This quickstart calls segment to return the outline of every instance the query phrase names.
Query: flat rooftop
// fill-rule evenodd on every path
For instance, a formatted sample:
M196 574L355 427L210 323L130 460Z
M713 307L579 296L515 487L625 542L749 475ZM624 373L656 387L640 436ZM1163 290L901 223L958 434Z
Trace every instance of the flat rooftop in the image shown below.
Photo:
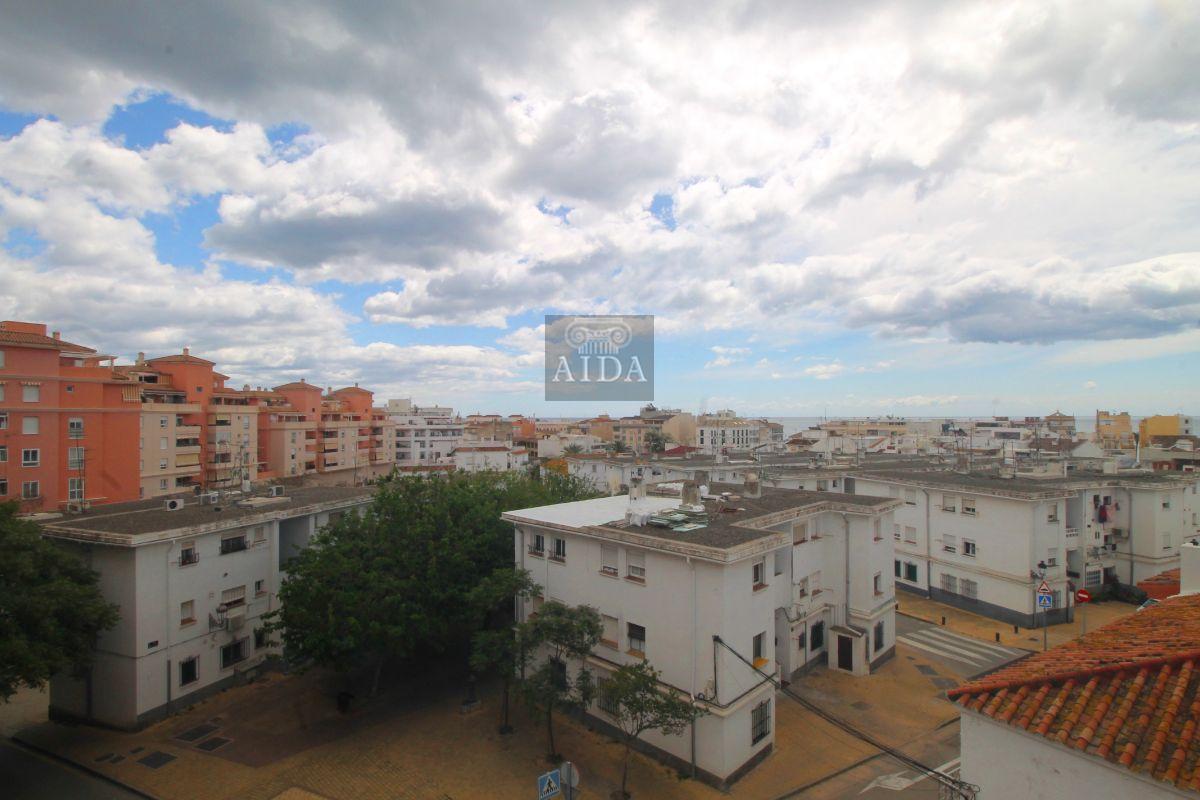
M766 525L778 523L766 518L781 512L817 512L826 510L862 514L876 514L903 502L894 498L770 488L764 486L759 497L746 497L744 485L714 484L702 499L703 513L681 511L681 495L652 494L632 503L623 495L507 512L503 518L584 530L620 539L632 534L674 544L724 550L736 548L762 538L780 535L777 531L766 530ZM630 509L657 518L660 524L632 525L625 516Z
M994 472L978 472L964 473L946 470L878 469L853 469L852 476L866 480L874 479L909 484L1030 498L1059 497L1092 486L1122 486L1136 488L1173 488L1200 480L1200 476L1182 472L1105 473L1094 471L1074 470L1066 476L1042 477L1002 477Z
M79 538L79 534L95 534L100 538L105 534L132 536L214 526L221 528L234 527L238 521L258 517L289 516L311 507L346 505L370 497L374 489L362 487L288 487L282 498L268 498L262 490L248 495L234 494L223 496L217 504L201 504L199 496L183 496L184 507L173 512L165 508L167 497L98 506L85 513L68 515L42 523L46 532Z

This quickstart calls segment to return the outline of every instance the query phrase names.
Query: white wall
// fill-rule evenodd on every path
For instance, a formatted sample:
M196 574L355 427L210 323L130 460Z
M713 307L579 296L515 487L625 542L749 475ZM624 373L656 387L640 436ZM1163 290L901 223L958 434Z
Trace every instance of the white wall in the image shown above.
M1087 798L1091 800L1114 800L1195 797L1194 793L1178 790L1164 782L1140 776L1126 768L1069 748L1042 737L996 722L973 711L962 710L960 736L962 758L961 779L980 787L979 798L1020 798L1024 800L1060 800L1064 798Z

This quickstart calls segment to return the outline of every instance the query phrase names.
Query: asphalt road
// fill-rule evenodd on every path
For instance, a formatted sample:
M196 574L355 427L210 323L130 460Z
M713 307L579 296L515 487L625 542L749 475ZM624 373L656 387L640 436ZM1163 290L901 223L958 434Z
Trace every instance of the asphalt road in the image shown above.
M71 800L143 800L141 796L124 790L108 782L57 761L25 749L7 740L0 739L0 793L5 800L59 800L67 797Z

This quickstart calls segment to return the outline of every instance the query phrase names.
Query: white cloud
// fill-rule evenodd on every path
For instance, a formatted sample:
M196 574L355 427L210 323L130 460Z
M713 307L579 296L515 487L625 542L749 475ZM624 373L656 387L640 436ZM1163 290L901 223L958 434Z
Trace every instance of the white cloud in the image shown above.
M1096 381L1088 380L1083 383L1082 388L1089 391L1095 389L1097 385Z
M829 380L845 372L847 367L838 362L819 364L809 367L803 370L804 375L820 380Z
M727 367L745 360L745 356L750 353L749 348L716 345L710 348L716 357L705 363L704 369L713 369Z

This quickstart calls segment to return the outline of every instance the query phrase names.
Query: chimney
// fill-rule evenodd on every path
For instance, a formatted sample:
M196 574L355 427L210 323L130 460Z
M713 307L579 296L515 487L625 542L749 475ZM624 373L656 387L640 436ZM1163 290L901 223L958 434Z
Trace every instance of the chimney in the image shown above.
M191 355L190 354L190 348L186 346L182 348L182 355L187 356Z
M757 498L761 497L761 487L758 472L754 470L750 470L745 473L744 496L751 498Z
M699 488L696 482L691 480L683 482L681 499L683 507L700 506L701 502Z
M61 335L59 331L53 331L52 334L52 338L56 340L60 339Z
M629 495L628 496L631 504L638 501L645 499L646 495L646 488L641 478L633 477L630 481Z
M137 361L136 363L140 365L145 363L145 352L139 351L137 355Z

